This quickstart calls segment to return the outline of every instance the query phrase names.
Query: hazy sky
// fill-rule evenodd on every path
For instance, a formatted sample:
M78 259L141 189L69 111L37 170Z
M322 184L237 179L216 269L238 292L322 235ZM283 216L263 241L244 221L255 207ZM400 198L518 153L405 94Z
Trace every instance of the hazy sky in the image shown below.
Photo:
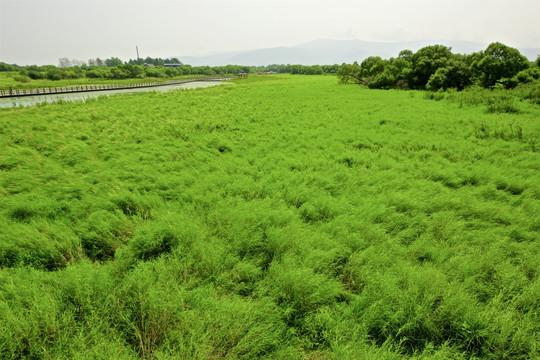
M54 1L0 0L0 61L21 64L57 64L60 57L83 60L96 57L105 58L115 56L125 60L136 57L135 46L139 45L140 56L163 57L191 55L282 46L291 46L321 38L344 39L357 39L370 41L447 40L465 40L489 43L499 41L513 47L540 47L540 0L423 0L377 0L363 1L341 0L230 0L188 0L162 1L111 0L107 1L87 0Z

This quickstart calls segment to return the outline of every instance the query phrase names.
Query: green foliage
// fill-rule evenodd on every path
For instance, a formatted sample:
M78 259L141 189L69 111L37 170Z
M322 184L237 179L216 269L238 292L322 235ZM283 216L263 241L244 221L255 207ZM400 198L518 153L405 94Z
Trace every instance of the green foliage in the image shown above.
M529 67L529 62L526 57L520 54L518 50L499 43L491 43L481 55L481 59L473 64L474 67L479 70L482 74L481 82L484 87L491 87L498 83L502 84L506 87L513 87L509 81L510 79L521 71Z
M81 68L77 67L71 68L52 68L47 71L46 75L47 79L56 81L64 79L77 79L83 77L84 73Z
M424 93L424 98L433 100L438 101L439 101L445 98L445 94L444 93L439 91L439 92L428 91Z
M8 72L15 71L15 67L6 63L2 62L0 62L0 72Z
M0 358L105 359L365 359L529 359L538 357L540 270L539 237L540 189L536 176L538 166L539 107L536 103L537 83L521 84L512 90L473 88L433 92L375 91L356 86L341 86L330 76L265 75L233 80L234 85L189 91L121 95L92 101L3 110L0 120L0 345ZM395 77L409 68L410 54L404 53L380 70L373 61L372 83L382 74ZM520 112L504 110L508 103Z
M362 69L362 75L365 77L374 76L384 71L384 62L381 57L375 56L376 57L371 56L373 57L369 57L362 61L361 65L360 65Z
M497 113L517 113L521 112L522 102L529 102L538 105L538 101L540 84L535 83L533 84L521 84L515 88L510 90L500 89L495 89L489 90L476 87L472 87L461 92L448 92L446 98L453 102L459 103L460 107L465 106L477 106L482 105L486 106L488 112ZM434 98L430 95L426 94L426 98Z
M323 68L319 65L311 65L313 66L309 66L305 67L303 72L301 72L302 74L309 75L321 75L324 73Z
M87 71L85 75L86 75L87 78L91 78L91 79L103 77L95 70L89 70L91 71Z
M171 76L164 71L168 70L172 70L170 69L166 69L148 68L149 69L145 69L145 76L150 77L155 77L155 78Z
M429 80L426 85L426 89L431 90L454 88L458 90L462 90L471 83L471 71L467 64L460 60L455 60L453 59L448 62L447 66L438 68L433 75L431 75Z
M540 84L537 83L536 85L532 86L528 92L528 93L525 94L525 98L538 105L540 105Z
M519 109L513 100L514 99L500 99L502 98L496 99L492 98L488 100L487 107L487 111L490 113L519 113Z
M347 83L351 82L353 83L360 84L362 80L361 68L356 61L353 65L348 64L344 64L340 66L337 72L337 76L340 83Z
M14 76L13 79L18 82L24 83L28 83L32 80L31 79L28 75L17 75L19 76Z
M478 84L491 89L496 83L505 88L510 89L522 84L537 82L540 78L540 72L537 66L529 68L528 60L515 49L499 43L492 43L485 51L468 55L452 54L451 49L441 45L426 46L415 53L409 50L402 50L397 59L392 58L385 60L378 57L368 57L360 64L343 64L336 73L341 84L350 82L363 85L373 89L390 89L394 88L403 89L426 89L431 91L444 90L452 88L460 91L473 84Z
M449 63L453 55L450 48L440 45L434 45L425 47L419 50L411 56L411 64L412 72L410 73L409 84L410 85L416 88L424 88L427 84L430 78L438 69L446 67Z
M49 80L56 80L54 81L60 80L64 78L63 73L64 72L59 69L52 69L47 72L47 75L46 75Z
M117 67L123 65L123 61L120 59L116 57L113 57L105 60L105 65L108 67Z
M45 78L45 75L39 71L35 70L32 70L28 71L28 76L32 79L34 80L41 79Z
M523 70L516 74L514 78L513 78L515 82L523 84L527 84L537 82L540 78L540 68L536 67L533 67Z
M127 63L134 65L147 65L162 66L165 64L182 64L182 62L177 58L164 58L166 59L159 58L155 58L147 57L144 59L139 59L138 63L136 59L130 59Z

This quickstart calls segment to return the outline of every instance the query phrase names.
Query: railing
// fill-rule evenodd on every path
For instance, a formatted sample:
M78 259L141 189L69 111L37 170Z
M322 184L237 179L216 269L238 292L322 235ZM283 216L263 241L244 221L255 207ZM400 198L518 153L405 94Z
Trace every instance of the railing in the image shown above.
M161 82L156 82L132 84L115 84L93 85L83 85L64 87L55 87L32 89L18 89L0 90L0 98L44 95L63 94L67 93L88 92L96 91L119 90L138 88L154 87L161 86L174 85L193 82L204 81L219 81L231 79L233 77L214 77L210 78L200 78L181 80L173 80Z

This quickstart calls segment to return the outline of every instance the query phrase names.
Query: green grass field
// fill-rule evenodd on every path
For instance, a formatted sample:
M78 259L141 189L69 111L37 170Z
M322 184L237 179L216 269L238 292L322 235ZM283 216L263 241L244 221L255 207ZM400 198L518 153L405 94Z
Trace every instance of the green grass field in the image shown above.
M453 359L531 359L539 356L540 311L540 159L539 152L540 107L528 101L511 99L514 112L491 111L490 106L467 104L465 93L435 102L421 92L367 90L355 85L339 85L335 76L260 76L226 86L196 90L106 97L87 101L0 111L0 358L5 359Z

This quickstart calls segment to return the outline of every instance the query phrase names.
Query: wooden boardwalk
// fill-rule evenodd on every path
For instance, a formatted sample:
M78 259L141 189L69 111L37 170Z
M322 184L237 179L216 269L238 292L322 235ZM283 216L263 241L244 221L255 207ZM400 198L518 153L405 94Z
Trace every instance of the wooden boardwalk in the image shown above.
M55 87L32 89L18 89L0 90L0 98L5 98L31 96L36 96L60 94L88 92L114 90L124 90L138 88L142 88L163 86L180 84L203 81L219 81L231 79L233 77L214 77L208 78L200 78L180 80L173 80L161 82L157 82L133 84L115 84L93 85L83 85L64 87Z

